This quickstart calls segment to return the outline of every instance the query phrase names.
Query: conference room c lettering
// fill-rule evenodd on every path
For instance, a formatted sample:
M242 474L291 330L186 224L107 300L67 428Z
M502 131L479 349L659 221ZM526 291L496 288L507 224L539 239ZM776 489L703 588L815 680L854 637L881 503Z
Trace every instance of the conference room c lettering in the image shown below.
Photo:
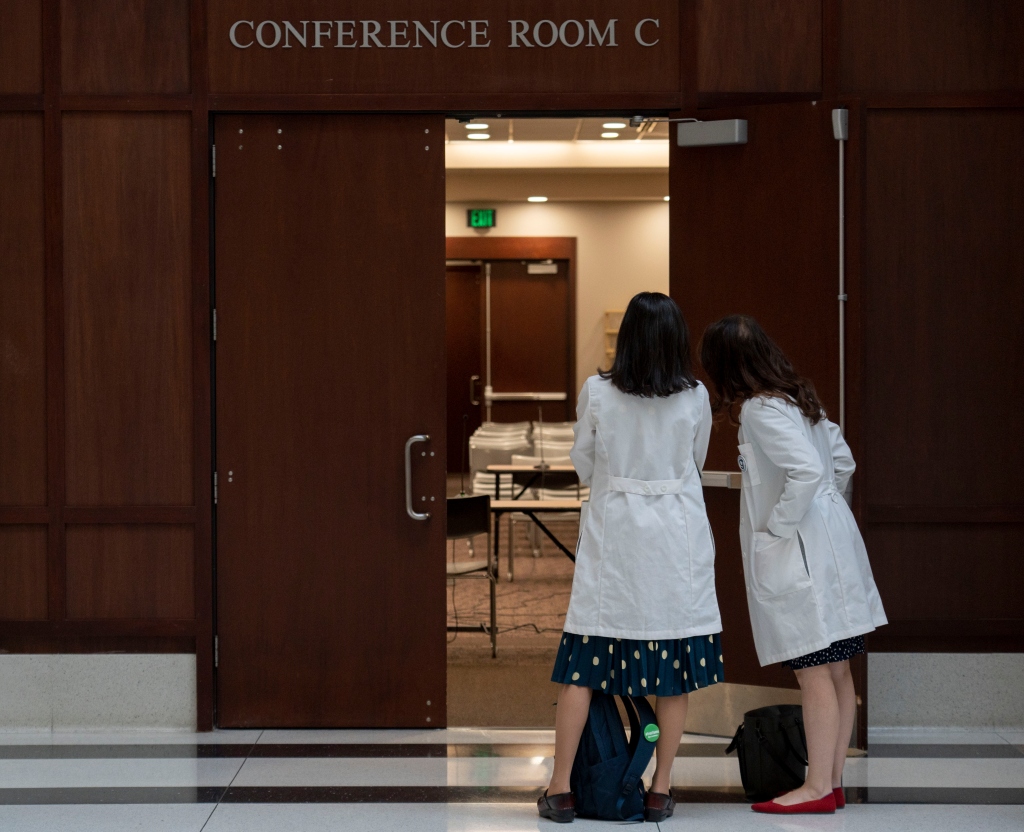
M620 27L621 19L613 18L600 21L592 19L558 21L547 19L536 21L513 19L505 21L505 30L501 40L488 19L455 20L298 20L235 20L227 32L230 45L242 50L254 47L265 49L365 49L432 49L489 48L502 45L507 49L594 48L613 48L620 45L619 37L624 30L641 47L654 47L660 43L661 19L647 17Z

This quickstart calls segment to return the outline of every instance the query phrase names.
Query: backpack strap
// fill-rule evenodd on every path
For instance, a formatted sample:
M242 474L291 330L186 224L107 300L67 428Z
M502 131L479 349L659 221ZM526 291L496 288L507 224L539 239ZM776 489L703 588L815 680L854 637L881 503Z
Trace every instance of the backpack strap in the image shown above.
M630 739L629 748L631 755L631 761L623 777L621 792L616 803L616 813L621 817L626 798L636 790L652 757L655 744L647 739L643 733L643 725L656 724L656 715L645 697L621 696L630 725Z

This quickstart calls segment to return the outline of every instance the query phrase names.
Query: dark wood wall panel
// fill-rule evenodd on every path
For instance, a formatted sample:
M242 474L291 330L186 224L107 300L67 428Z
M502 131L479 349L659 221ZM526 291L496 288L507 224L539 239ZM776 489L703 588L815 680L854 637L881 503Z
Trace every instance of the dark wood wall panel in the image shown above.
M46 620L48 611L47 600L47 529L41 526L0 526L0 621L19 620Z
M193 501L193 431L191 265L190 117L185 114L107 114L68 114L64 120L64 236L67 501L69 505L187 505Z
M840 77L842 91L925 91L1024 90L1024 4L1017 0L841 0L840 25Z
M867 111L864 268L863 482L867 543L893 628L874 642L874 649L1020 649L1024 632L1024 572L1019 568L1024 528L1024 393L1019 382L1024 376L1024 258L1020 253L1024 222L1024 110L966 109ZM918 519L914 524L874 522Z
M210 87L214 93L528 93L564 92L571 93L673 92L679 90L679 3L675 0L645 0L641 3L625 3L620 0L517 0L483 3L478 0L451 0L431 6L419 0L349 0L341 5L336 0L209 0ZM382 22L381 43L390 44L389 20L421 21L430 28L430 21L489 19L488 48L429 46L402 48L366 48L337 48L337 25L332 25L320 48L314 48L313 20L336 21L340 18L353 21L374 20ZM610 19L616 19L616 47L553 45L510 48L509 19L566 21L594 19L602 29ZM291 22L302 32L302 21L309 21L306 49L289 35L290 48L264 48L253 40L253 29L244 26L238 33L239 43L253 43L245 48L234 47L229 40L230 28L237 20ZM648 23L643 36L659 44L648 47L637 44L635 26L645 17L661 21L658 30ZM452 44L462 41L462 29L456 25L449 33ZM566 31L566 41L575 42L580 31L572 25ZM275 42L270 27L262 31L265 43ZM361 24L356 23L359 44L363 43ZM540 37L550 38L550 29L545 27Z
M194 617L193 529L187 526L151 525L140 526L102 525L69 527L67 533L67 606L69 619L187 619Z
M865 296L864 469L869 506L1022 506L1024 499L1024 330L1024 260L1021 250L1024 217L1024 111L1016 110L869 111L867 134Z
M1024 594L1024 571L1018 566L1024 546L1024 524L930 525L870 525L867 541L875 576L882 592L887 614L892 621L940 619L954 620L1021 619Z
M190 88L190 1L184 0L61 0L61 62L62 88L64 93L118 94L131 93L184 93Z
M42 0L3 0L0 4L0 94L30 94L42 92Z
M822 33L821 0L697 0L698 50L698 89L700 93L783 92L820 92L822 79Z
M0 115L0 505L46 505L46 439L43 184L43 121L40 113L8 113Z

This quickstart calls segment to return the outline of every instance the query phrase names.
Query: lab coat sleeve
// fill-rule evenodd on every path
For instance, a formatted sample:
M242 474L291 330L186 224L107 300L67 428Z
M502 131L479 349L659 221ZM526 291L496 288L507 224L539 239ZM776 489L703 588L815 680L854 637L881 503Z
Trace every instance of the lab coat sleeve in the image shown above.
M712 414L708 394L705 388L701 385L702 401L702 414L696 428L694 440L694 459L698 473L702 471L705 463L712 429Z
M856 467L851 451L837 424L828 421L828 425L831 451L837 489L849 502L851 479Z
M583 386L579 395L577 407L577 422L574 427L574 444L570 454L570 458L576 470L581 484L588 487L591 483L595 466L596 428L596 420L591 405L589 379Z
M743 427L745 436L760 448L772 463L782 470L785 477L782 493L767 522L767 530L778 537L790 538L794 535L799 524L810 507L824 474L823 468L816 451L795 422L770 400L761 399L753 402L743 413Z

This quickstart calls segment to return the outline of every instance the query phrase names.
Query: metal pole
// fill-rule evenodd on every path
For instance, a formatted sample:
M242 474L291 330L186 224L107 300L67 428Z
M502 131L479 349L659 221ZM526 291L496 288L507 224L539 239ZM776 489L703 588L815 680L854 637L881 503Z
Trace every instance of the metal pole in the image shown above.
M486 421L490 422L492 417L491 411L492 405L491 397L493 393L491 371L491 262L486 262L485 267L485 383L485 401Z
M845 374L845 310L847 299L845 287L845 197L844 158L846 139L839 139L839 149L839 279L838 309L839 323L839 424L841 432L845 435Z

